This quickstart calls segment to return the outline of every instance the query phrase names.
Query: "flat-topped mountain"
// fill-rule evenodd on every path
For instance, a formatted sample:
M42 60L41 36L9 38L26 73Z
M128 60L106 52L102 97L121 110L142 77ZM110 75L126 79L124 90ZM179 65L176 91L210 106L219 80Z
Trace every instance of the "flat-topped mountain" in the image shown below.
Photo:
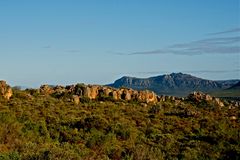
M188 74L178 73L171 73L173 74L162 75L154 77L147 78L143 78L127 77L125 76L117 80L112 84L108 85L116 88L123 87L127 87L135 89L140 90L148 89L153 91L160 95L187 96L190 92L194 91L198 91L209 92L216 91L228 88L236 84L240 80L230 80L218 81L208 80L196 77Z

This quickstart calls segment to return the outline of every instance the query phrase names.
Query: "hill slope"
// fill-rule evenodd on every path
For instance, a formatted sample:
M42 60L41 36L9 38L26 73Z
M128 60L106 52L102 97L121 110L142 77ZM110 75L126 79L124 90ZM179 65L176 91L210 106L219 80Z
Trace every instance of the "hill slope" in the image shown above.
M240 90L240 80L238 83L229 88L229 89Z
M97 160L107 159L120 160L120 159L127 160L131 159L135 160L176 159L240 159L239 123L240 107L231 102L225 101L200 93L194 93L190 95L185 99L166 99L153 103L147 103L135 101L119 100L110 99L106 97L100 100L96 99L86 99L85 94L82 95L85 99L80 99L79 103L75 103L69 98L83 93L81 92L88 92L86 88L82 90L85 86L77 84L72 86L66 86L67 91L61 92L63 88L57 85L54 90L45 85L38 89L28 89L24 91L13 88L12 96L8 99L4 95L0 95L0 160L54 160L79 159L88 160L92 159ZM75 91L70 92L73 87L77 87ZM4 84L3 89L10 86Z
M239 102L240 98L240 80L238 83L226 89L221 90L219 91L211 92L210 94L217 97L222 97L234 100L238 100Z
M185 96L191 92L196 90L198 91L209 92L216 91L228 88L238 82L238 80L220 81L216 81L208 80L192 76L192 75L180 73L171 73L173 74L166 75L162 75L154 77L146 78L145 78L123 77L117 80L112 84L109 85L116 88L123 87L128 87L139 90L147 89L152 90L158 94L168 95L179 96Z

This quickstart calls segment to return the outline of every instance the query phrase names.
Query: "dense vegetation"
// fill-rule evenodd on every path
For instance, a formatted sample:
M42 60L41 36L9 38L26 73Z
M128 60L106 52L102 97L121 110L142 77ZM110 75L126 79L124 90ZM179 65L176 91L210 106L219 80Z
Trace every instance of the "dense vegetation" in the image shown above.
M135 102L114 101L110 99L104 99L93 101L83 98L81 103L77 105L70 101L67 96L60 99L49 96L41 95L32 91L25 91L15 90L12 98L8 101L0 98L0 159L6 160L11 159L15 160L20 159L26 160L45 159L120 159L130 160L133 159L139 160L144 159L240 159L240 125L238 117L240 117L240 109L232 106L226 102L225 107L220 107L215 104L203 101L199 103L185 100L171 101L160 102L156 104L147 104Z

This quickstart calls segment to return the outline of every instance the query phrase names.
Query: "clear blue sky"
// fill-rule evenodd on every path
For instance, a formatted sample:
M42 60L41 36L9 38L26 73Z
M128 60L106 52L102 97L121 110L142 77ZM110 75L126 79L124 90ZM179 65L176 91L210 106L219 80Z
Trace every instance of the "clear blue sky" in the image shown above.
M189 73L206 79L231 79L240 78L240 0L115 0L0 0L0 78L8 81L11 85L38 86L45 83L52 84L70 84L79 82L101 84L110 83L122 76L148 77L166 73L177 72Z

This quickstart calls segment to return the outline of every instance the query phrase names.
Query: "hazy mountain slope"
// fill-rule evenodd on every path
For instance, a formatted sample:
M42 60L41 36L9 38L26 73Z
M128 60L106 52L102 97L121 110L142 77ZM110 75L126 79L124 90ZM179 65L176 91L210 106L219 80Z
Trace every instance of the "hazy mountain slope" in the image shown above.
M239 82L240 82L240 80L238 79L234 79L236 80L223 80L215 81L221 84L222 88L228 89L229 88L230 88Z
M232 86L226 89L221 90L219 91L215 91L211 93L210 94L217 97L222 97L236 100L240 100L240 81L236 84L235 84Z
M135 89L141 90L143 89L147 89L155 91L157 94L161 94L179 96L185 96L191 92L196 90L198 91L209 92L216 91L228 88L238 82L238 80L220 81L216 81L208 80L196 77L188 74L178 73L171 73L173 74L166 75L162 75L154 77L146 78L123 77L117 80L112 84L109 85L116 88L123 87L129 87Z
M230 89L240 90L240 80L238 83L229 88Z

